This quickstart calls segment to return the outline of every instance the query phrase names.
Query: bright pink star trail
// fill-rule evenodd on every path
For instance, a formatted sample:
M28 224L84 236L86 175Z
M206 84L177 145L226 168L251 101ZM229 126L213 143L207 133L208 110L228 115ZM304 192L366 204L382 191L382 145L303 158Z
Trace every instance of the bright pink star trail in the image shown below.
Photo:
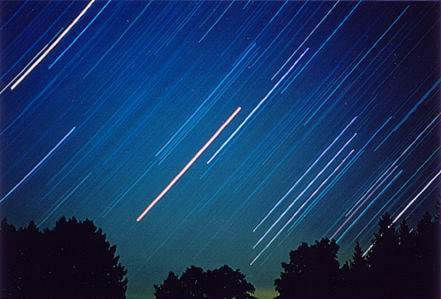
M240 111L242 107L238 107L221 126L216 132L208 141L195 155L187 164L165 188L148 206L137 219L138 223L157 203L173 186L182 176L192 165L202 154L220 134L225 128L236 116Z

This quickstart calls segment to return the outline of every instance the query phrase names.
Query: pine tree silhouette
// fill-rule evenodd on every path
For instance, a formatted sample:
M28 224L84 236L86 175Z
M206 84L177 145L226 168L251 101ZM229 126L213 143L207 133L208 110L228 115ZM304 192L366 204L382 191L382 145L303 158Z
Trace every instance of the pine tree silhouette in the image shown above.
M398 246L397 258L400 262L395 270L398 284L397 288L397 295L402 298L414 298L417 294L414 285L414 274L412 270L417 266L418 262L416 252L417 248L416 237L415 233L411 232L411 230L407 224L406 220L404 218L399 225L398 234L399 243Z
M413 270L414 282L416 295L422 298L437 298L441 295L440 282L440 227L440 223L432 220L432 217L427 211L418 223L417 228L416 242L417 244L415 252L416 256L416 264Z
M366 298L366 294L371 292L367 286L369 282L370 277L369 276L370 271L369 266L366 260L363 256L363 251L357 239L353 255L347 266L348 270L343 271L344 275L344 281L345 287L342 288L342 292L345 292L345 297L354 298Z
M367 258L368 262L371 267L371 273L369 281L371 282L371 289L374 295L378 298L389 298L394 297L398 293L397 288L399 286L396 275L390 275L390 273L394 273L399 265L400 261L398 258L398 237L392 224L392 219L390 214L386 213L380 218L379 225L379 231L374 234L373 246L369 253Z

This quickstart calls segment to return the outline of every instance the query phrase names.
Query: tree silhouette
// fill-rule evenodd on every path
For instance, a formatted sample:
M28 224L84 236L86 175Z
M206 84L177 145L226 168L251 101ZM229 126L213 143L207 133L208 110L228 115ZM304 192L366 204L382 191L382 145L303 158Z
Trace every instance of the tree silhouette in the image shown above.
M342 289L342 293L344 293L344 297L353 298L366 298L366 294L370 292L367 286L369 278L369 266L366 260L363 256L363 252L357 239L352 258L342 269L344 278L344 286Z
M204 297L204 293L206 293L207 285L207 276L203 269L195 266L190 266L192 267L187 268L185 272L181 275L180 280L182 284L183 288L185 288L190 298L200 298Z
M322 239L311 245L303 243L289 254L290 259L288 263L282 263L283 271L275 282L276 289L279 293L278 299L292 298L440 298L441 293L440 286L440 242L441 222L438 203L434 218L426 212L413 231L403 218L398 229L394 227L391 216L386 213L380 218L378 231L374 235L372 246L367 258L363 257L363 250L357 240L352 258L340 268L337 258L339 247L334 240ZM2 298L57 299L98 299L125 298L127 283L126 270L119 262L119 257L115 255L116 247L109 244L104 233L89 220L79 221L74 218L67 220L63 217L58 221L53 229L47 229L41 232L32 221L26 227L18 229L3 219L0 228L0 262L2 269L0 285ZM179 277L171 271L162 284L154 286L156 298L198 298L251 299L255 289L246 279L244 274L225 265L217 269L204 271L201 267L191 266Z
M341 297L340 287L342 278L337 257L339 247L334 240L323 239L310 246L304 242L295 250L290 252L290 259L289 263L281 263L284 270L275 282L276 289L280 295L276 297L280 299L285 298L337 298Z
M207 298L231 298L242 299L255 298L248 293L253 293L255 290L254 286L250 283L246 281L245 276L238 270L232 270L229 266L225 265L218 269L212 270L207 270L207 283L208 287L207 294Z
M427 211L418 223L417 227L416 242L417 244L415 252L416 256L416 262L413 271L415 290L416 296L423 298L437 298L441 295L440 282L440 223L437 221L433 221L432 217Z
M417 251L416 234L412 232L407 223L405 219L403 219L400 224L398 230L398 245L397 260L400 262L396 265L395 274L397 278L396 283L400 284L396 286L397 296L404 298L413 298L418 295L414 286L414 274L412 270L416 268L418 263L417 256Z
M440 251L441 221L438 210L434 218L427 212L418 223L416 231L411 230L403 218L397 230L393 225L391 216L387 213L382 216L379 221L379 228L372 241L372 247L366 259L358 241L357 240L351 260L345 263L340 269L336 258L338 247L334 240L323 239L310 246L306 243L302 243L296 250L290 252L290 263L282 263L283 272L275 282L276 289L280 294L275 298L426 298L439 299L441 295L440 283L441 279Z
M30 222L28 226L17 230L14 226L7 223L5 218L1 224L0 230L1 256L2 273L1 292L2 298L44 298L41 294L42 289L47 285L38 278L43 276L45 265L41 258L41 254L45 251L42 247L43 235L36 227L35 222Z
M185 298L195 298L187 290L184 286L180 279L173 272L169 272L168 277L164 281L162 285L154 285L155 291L155 297L159 299Z
M229 266L225 265L217 269L205 271L199 267L192 266L186 269L179 279L173 272L169 272L168 276L161 285L154 285L155 291L155 297L158 299L185 298L208 298L231 299L249 299L256 298L251 295L255 290L254 286L246 280L245 275L238 270L232 270Z
M2 298L62 298L70 299L91 298L95 299L114 298L125 298L127 282L125 268L119 264L119 257L115 255L116 247L110 245L101 229L97 229L91 220L79 222L74 218L67 220L63 217L58 221L52 230L46 229L42 234L32 221L27 228L16 230L14 226L7 224L6 220L2 221L0 233L2 247L1 256L2 268L4 274L1 292Z
M374 238L372 242L373 246L371 250L369 251L367 259L371 268L370 283L371 284L370 289L377 298L390 298L397 294L397 288L399 285L396 275L388 275L385 273L394 273L401 262L398 258L398 236L393 225L391 216L386 212L380 219L378 232L374 234Z

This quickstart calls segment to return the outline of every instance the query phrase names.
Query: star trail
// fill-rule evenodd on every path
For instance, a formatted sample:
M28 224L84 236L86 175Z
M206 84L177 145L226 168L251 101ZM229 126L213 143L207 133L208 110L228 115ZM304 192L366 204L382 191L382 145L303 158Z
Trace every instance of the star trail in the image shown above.
M93 219L117 247L122 262L128 269L128 298L147 298L153 295L153 285L162 281L169 271L180 272L190 265L212 268L227 264L242 271L257 288L256 296L263 299L274 296L273 283L289 253L303 241L310 242L323 237L335 238L341 247L339 257L343 262L351 255L355 242L359 241L366 255L370 248L370 240L382 213L389 212L395 224L405 218L412 228L425 211L432 211L439 193L441 171L440 154L440 90L441 86L440 41L440 4L436 2L399 2L193 1L4 1L0 3L1 70L0 88L1 214L17 226L34 220L40 228L50 227L62 216Z
M230 116L225 122L207 142L195 155L187 164L178 174L166 187L148 206L141 214L137 219L139 222L156 204L173 186L185 173L194 163L204 152L213 142L221 133L225 128L236 116L240 111L240 106Z

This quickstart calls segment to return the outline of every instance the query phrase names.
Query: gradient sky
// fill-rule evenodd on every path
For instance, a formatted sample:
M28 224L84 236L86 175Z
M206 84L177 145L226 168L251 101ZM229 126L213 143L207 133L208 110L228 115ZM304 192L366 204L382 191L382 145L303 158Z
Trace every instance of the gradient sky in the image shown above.
M341 247L339 258L343 261L350 256L356 239L367 249L379 216L387 210L398 222L404 217L412 227L425 210L432 211L439 194L440 156L440 4L436 2L289 2L277 1L197 2L97 1L90 6L69 31L64 31L90 2L1 1L1 47L0 208L3 217L20 226L34 220L41 228L50 227L62 216L93 219L105 231L110 242L116 244L123 264L128 268L128 298L148 298L153 296L153 284L161 282L170 270L180 274L190 264L212 269L227 264L244 272L262 297L273 296L273 281L281 271L280 262L288 260L288 252L304 241L310 242L323 237L335 237ZM239 105L241 111L184 175L139 223L136 218L190 160Z

